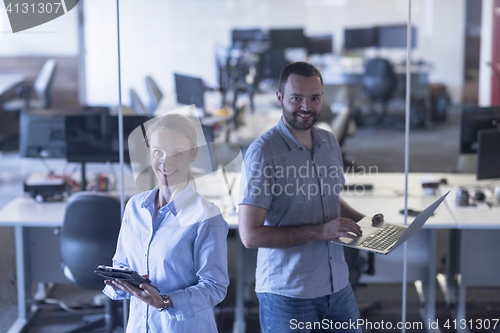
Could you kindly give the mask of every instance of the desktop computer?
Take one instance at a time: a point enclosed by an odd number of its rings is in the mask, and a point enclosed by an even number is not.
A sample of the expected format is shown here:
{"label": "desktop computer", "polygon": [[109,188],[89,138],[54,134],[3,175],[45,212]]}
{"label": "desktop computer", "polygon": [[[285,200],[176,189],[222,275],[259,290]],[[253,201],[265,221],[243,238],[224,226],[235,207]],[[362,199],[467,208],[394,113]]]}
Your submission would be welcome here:
{"label": "desktop computer", "polygon": [[478,180],[487,179],[500,179],[500,129],[498,130],[480,130],[478,134],[478,150],[477,167],[476,176]]}

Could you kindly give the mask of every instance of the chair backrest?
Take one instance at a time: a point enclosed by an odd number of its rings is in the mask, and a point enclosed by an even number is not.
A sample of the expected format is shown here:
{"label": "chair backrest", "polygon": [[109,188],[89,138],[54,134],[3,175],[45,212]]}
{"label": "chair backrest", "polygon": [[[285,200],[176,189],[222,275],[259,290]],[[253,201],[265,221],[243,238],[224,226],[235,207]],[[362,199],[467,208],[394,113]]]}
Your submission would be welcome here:
{"label": "chair backrest", "polygon": [[60,244],[63,263],[70,272],[75,283],[86,289],[103,289],[103,279],[93,272],[98,265],[111,265],[111,261],[116,249],[117,240],[121,224],[121,216],[120,203],[116,198],[103,194],[88,192],[80,192],[71,196],[68,200],[60,236]]}
{"label": "chair backrest", "polygon": [[397,80],[396,75],[392,66],[388,60],[381,58],[375,58],[367,61],[362,79],[363,87],[371,99],[379,99],[385,101],[392,95],[396,87]]}
{"label": "chair backrest", "polygon": [[34,89],[36,93],[38,98],[43,102],[43,108],[49,108],[51,104],[51,86],[54,78],[57,65],[55,59],[50,58],[44,64],[37,77],[34,83]]}
{"label": "chair backrest", "polygon": [[146,108],[142,102],[140,98],[134,89],[130,89],[130,95],[131,105],[132,107],[135,111],[137,115],[148,115],[148,112]]}
{"label": "chair backrest", "polygon": [[349,123],[352,114],[351,109],[346,105],[336,116],[333,120],[331,125],[333,133],[337,139],[340,145],[342,146],[344,140],[347,135]]}
{"label": "chair backrest", "polygon": [[146,83],[146,86],[149,97],[150,104],[149,105],[149,111],[151,115],[153,114],[163,96],[163,94],[155,81],[151,76],[147,76],[145,79]]}

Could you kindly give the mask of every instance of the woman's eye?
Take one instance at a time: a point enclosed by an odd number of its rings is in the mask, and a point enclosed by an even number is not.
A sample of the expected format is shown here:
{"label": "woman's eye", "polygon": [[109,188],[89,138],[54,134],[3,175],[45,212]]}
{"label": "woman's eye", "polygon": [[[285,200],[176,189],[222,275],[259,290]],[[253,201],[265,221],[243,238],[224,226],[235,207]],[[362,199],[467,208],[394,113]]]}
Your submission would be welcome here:
{"label": "woman's eye", "polygon": [[174,152],[174,156],[177,157],[178,157],[182,156],[182,152]]}
{"label": "woman's eye", "polygon": [[157,150],[155,150],[154,152],[153,150],[153,154],[156,158],[157,157],[163,156],[162,155],[161,151]]}

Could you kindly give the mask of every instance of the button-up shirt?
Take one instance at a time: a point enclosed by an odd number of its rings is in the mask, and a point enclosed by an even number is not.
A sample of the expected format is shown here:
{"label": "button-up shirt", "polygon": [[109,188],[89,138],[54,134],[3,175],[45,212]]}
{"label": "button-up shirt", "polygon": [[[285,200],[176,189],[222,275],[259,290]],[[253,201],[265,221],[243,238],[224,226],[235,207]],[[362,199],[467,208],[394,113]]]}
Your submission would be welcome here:
{"label": "button-up shirt", "polygon": [[[344,180],[340,147],[335,137],[330,133],[315,127],[311,128],[313,146],[312,151],[299,143],[281,119],[277,126],[267,132],[250,145],[245,156],[241,188],[242,190],[240,204],[254,205],[268,210],[264,226],[286,227],[323,224],[340,216],[340,201],[339,196]],[[256,276],[256,292],[267,292],[295,298],[312,298],[324,296],[340,290],[348,285],[348,269],[344,258],[342,246],[331,242],[317,240],[298,246],[287,248],[258,248]]]}
{"label": "button-up shirt", "polygon": [[[174,307],[162,312],[132,296],[127,332],[177,332],[217,332],[212,307],[224,299],[229,281],[227,273],[227,238],[228,226],[221,216],[219,208],[199,195],[189,182],[171,202],[159,209],[154,220],[155,198],[158,194],[158,188],[133,196],[127,204],[115,254],[112,265],[127,267],[137,271],[141,275],[148,275],[153,285],[159,289],[161,294],[169,295]],[[115,291],[107,285],[103,292],[113,299],[130,298],[130,294],[120,291]]]}

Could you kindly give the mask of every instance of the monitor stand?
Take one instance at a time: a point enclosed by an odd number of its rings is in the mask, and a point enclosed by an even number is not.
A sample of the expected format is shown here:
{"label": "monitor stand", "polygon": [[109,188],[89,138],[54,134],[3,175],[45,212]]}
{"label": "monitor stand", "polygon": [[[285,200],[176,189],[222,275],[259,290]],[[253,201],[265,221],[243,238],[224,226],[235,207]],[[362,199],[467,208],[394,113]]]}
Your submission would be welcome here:
{"label": "monitor stand", "polygon": [[86,180],[86,167],[85,162],[81,162],[81,191],[86,191],[86,185],[87,187]]}

